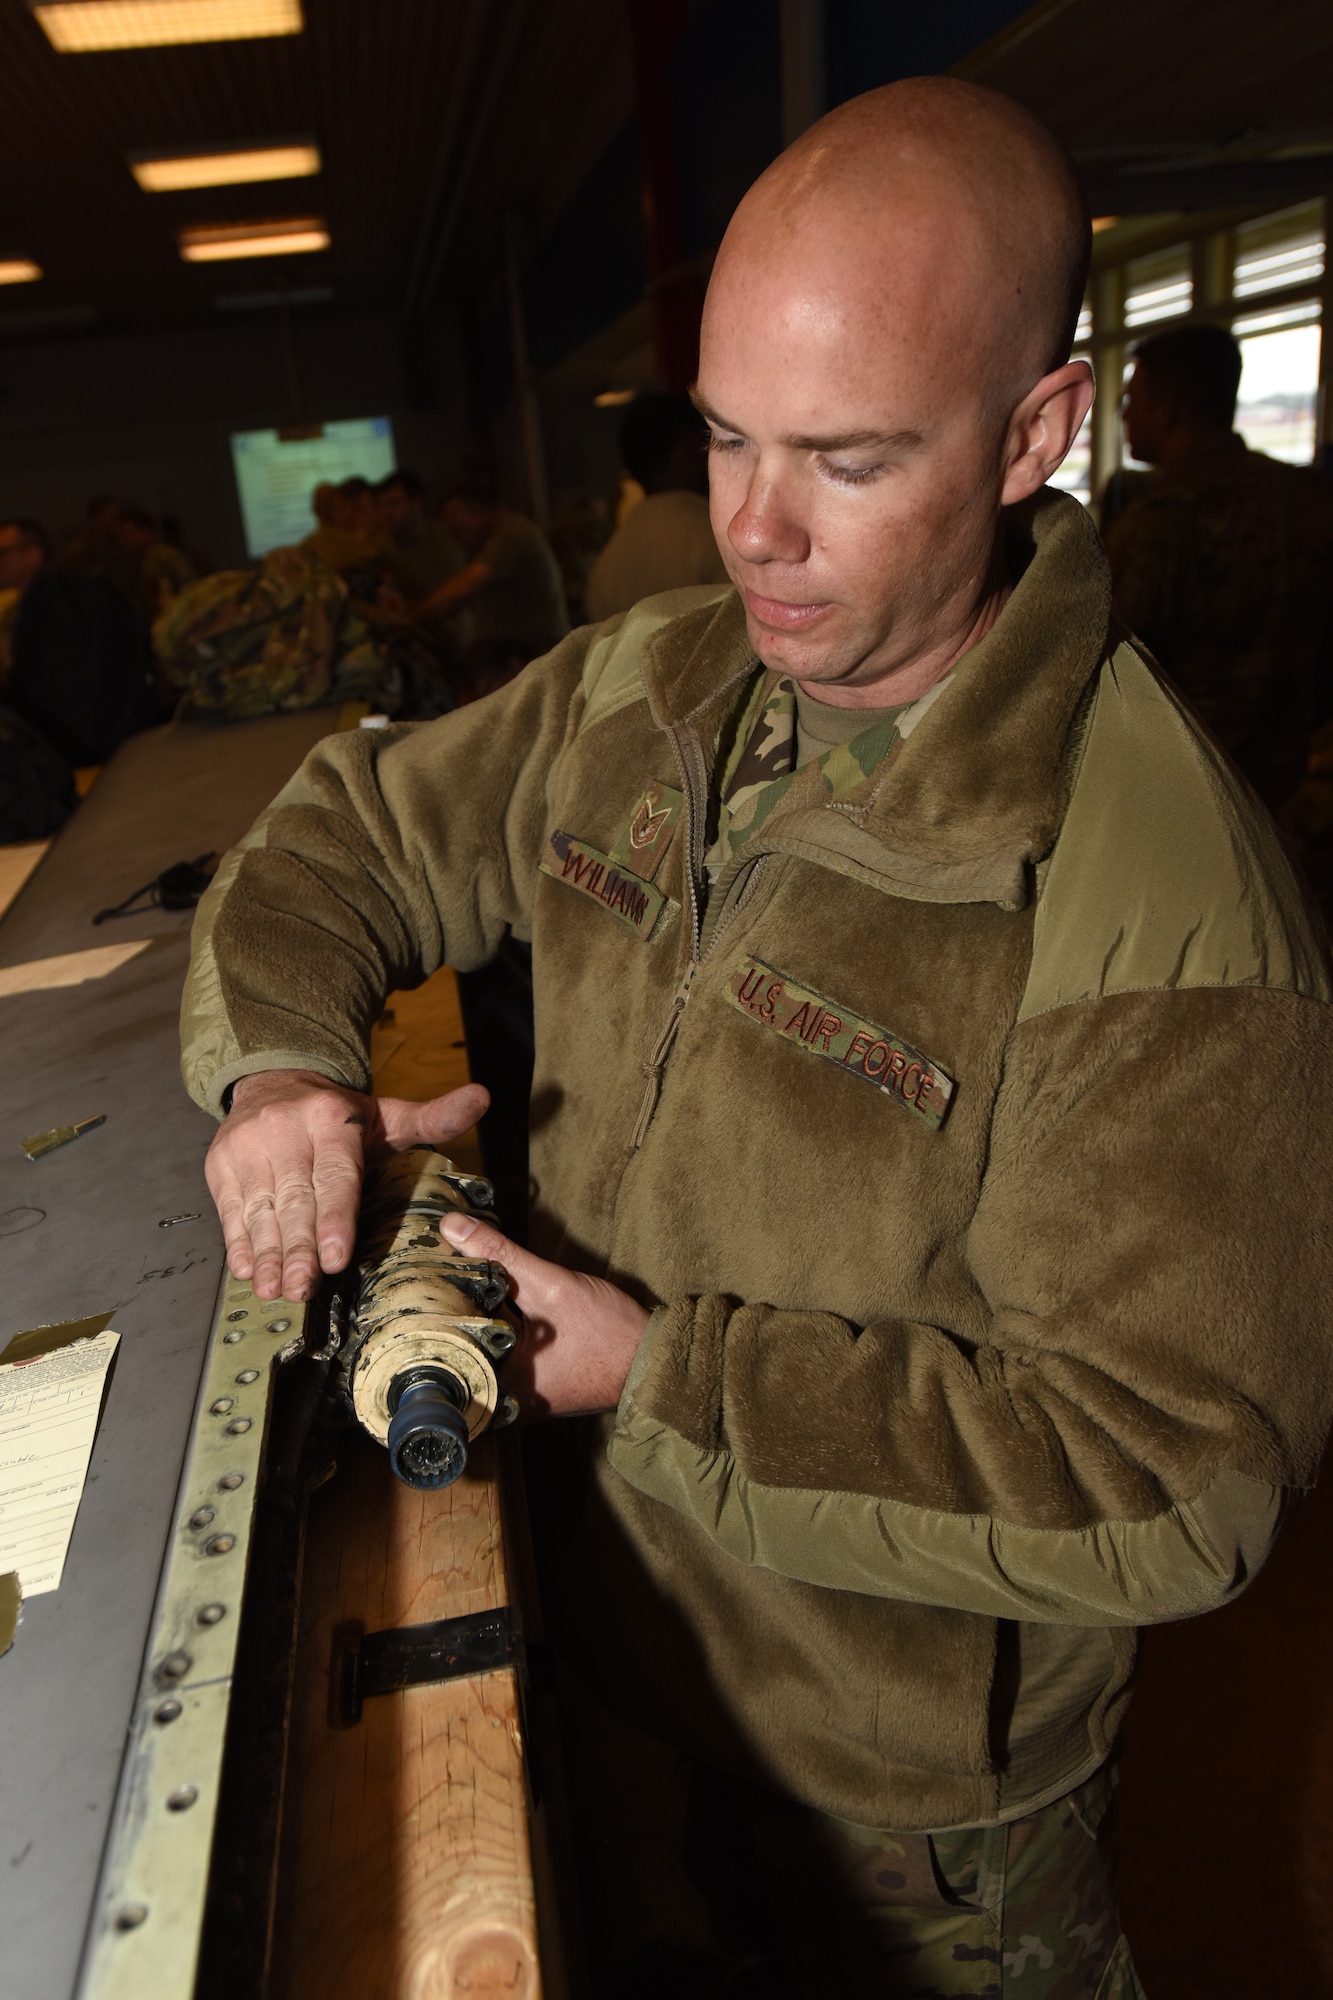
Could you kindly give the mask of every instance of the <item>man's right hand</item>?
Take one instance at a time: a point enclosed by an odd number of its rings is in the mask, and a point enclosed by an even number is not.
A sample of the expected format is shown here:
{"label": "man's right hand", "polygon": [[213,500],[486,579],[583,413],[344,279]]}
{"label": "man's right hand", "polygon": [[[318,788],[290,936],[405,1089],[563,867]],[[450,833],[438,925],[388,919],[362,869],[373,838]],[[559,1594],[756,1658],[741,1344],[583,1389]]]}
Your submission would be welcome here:
{"label": "man's right hand", "polygon": [[355,1239],[362,1176],[366,1162],[385,1152],[445,1143],[469,1129],[488,1107],[489,1095],[480,1085],[468,1085],[425,1103],[358,1093],[310,1071],[267,1071],[244,1077],[233,1088],[232,1109],[211,1143],[205,1174],[223,1226],[228,1264],[236,1277],[251,1280],[256,1298],[303,1300],[313,1295],[321,1274],[342,1271],[350,1260]]}

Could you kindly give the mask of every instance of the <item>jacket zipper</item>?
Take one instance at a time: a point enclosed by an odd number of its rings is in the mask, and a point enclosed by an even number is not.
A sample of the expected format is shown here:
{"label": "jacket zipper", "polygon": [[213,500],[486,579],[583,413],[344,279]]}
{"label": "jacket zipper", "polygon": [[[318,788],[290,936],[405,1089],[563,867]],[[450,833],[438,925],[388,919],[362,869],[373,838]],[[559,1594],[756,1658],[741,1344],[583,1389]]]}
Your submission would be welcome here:
{"label": "jacket zipper", "polygon": [[670,732],[684,783],[687,814],[687,845],[686,872],[691,931],[690,963],[672,998],[670,1012],[644,1068],[645,1090],[632,1136],[632,1151],[637,1152],[644,1142],[660,1097],[664,1072],[673,1049],[696,972],[717,946],[749,899],[767,856],[756,857],[741,892],[719,923],[705,951],[702,947],[703,914],[699,894],[703,862],[703,839],[706,828],[706,769],[698,738],[675,727]]}

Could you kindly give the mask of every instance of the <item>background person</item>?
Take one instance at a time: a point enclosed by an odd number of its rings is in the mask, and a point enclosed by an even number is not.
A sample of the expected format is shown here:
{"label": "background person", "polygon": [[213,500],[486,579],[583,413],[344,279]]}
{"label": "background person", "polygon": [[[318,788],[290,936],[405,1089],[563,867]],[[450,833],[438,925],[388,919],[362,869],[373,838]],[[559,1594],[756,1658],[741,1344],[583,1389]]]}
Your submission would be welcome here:
{"label": "background person", "polygon": [[442,521],[427,515],[423,482],[415,472],[400,468],[381,481],[377,489],[382,526],[387,539],[386,560],[407,601],[421,600],[459,573],[467,559],[456,534]]}
{"label": "background person", "polygon": [[627,471],[642,485],[645,496],[618,527],[594,564],[586,589],[587,616],[598,623],[661,591],[694,584],[717,584],[726,581],[726,570],[713,535],[707,500],[707,428],[687,396],[671,394],[644,395],[629,406],[621,426],[620,451]]}
{"label": "background person", "polygon": [[1181,327],[1146,339],[1137,347],[1124,405],[1125,435],[1132,455],[1158,470],[1104,533],[1118,612],[1145,643],[1273,811],[1277,812],[1303,778],[1316,716],[1316,682],[1333,640],[1333,486],[1319,475],[1252,451],[1232,428],[1241,373],[1240,345],[1228,331],[1215,327]]}
{"label": "background person", "polygon": [[465,480],[446,501],[443,518],[462,546],[467,558],[465,568],[412,608],[420,623],[453,614],[465,607],[471,611],[474,640],[492,649],[501,646],[528,661],[549,649],[569,632],[569,620],[559,568],[547,540],[535,523],[498,503],[490,480],[480,473]]}
{"label": "background person", "polygon": [[0,691],[5,687],[12,668],[14,627],[24,593],[50,561],[50,536],[41,524],[29,518],[16,518],[0,523]]}

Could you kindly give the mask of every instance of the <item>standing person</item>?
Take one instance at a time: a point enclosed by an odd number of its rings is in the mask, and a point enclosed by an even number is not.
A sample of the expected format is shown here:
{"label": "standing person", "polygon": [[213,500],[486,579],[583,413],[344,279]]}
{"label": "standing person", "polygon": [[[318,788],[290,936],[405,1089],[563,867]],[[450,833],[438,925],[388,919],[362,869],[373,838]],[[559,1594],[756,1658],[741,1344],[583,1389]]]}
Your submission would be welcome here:
{"label": "standing person", "polygon": [[536,1030],[530,1250],[461,1217],[445,1234],[506,1268],[530,1329],[508,1377],[529,1418],[591,1412],[554,1449],[587,1490],[559,1521],[550,1602],[581,1745],[574,1770],[599,1993],[770,1992],[1120,2000],[1139,1991],[1114,1904],[1114,1760],[1141,1626],[1225,1604],[1261,1566],[1290,1495],[1314,1477],[1333,1401],[1327,1190],[1333,1161],[1333,1013],[1328,965],[1267,820],[1110,615],[1107,565],[1085,510],[1049,486],[1092,400],[1090,369],[1069,357],[1091,238],[1072,164],[1028,113],[985,89],[938,77],[896,84],[840,106],[774,162],[732,218],[709,283],[697,394],[711,431],[711,515],[733,588],[675,592],[568,640],[489,700],[419,729],[320,744],[201,905],[185,1021],[188,1082],[223,1121],[207,1165],[233,1268],[263,1298],[302,1298],[351,1257],[363,1145],[444,1144],[477,1114],[473,1088],[421,1105],[374,1097],[365,1041],[389,986],[439,965],[479,966],[508,933],[532,938]]}
{"label": "standing person", "polygon": [[423,623],[467,608],[471,611],[474,640],[491,652],[504,648],[527,661],[552,648],[570,629],[560,572],[549,543],[535,523],[499,504],[488,481],[477,476],[461,485],[445,504],[444,519],[461,544],[468,560],[464,568],[414,607],[414,616]]}
{"label": "standing person", "polygon": [[124,561],[123,577],[118,580],[138,614],[150,627],[184,586],[195,579],[195,567],[184,551],[164,539],[154,518],[145,509],[128,503],[120,508],[115,534],[116,545]]}
{"label": "standing person", "polygon": [[1238,341],[1224,328],[1173,328],[1138,345],[1123,408],[1126,438],[1133,456],[1158,470],[1105,531],[1117,610],[1145,643],[1274,812],[1282,806],[1303,778],[1316,716],[1316,680],[1333,644],[1333,488],[1324,477],[1249,449],[1233,427],[1242,363]]}
{"label": "standing person", "polygon": [[643,486],[645,497],[618,527],[593,567],[586,590],[588,617],[600,622],[659,592],[681,586],[725,583],[727,574],[711,527],[707,497],[707,427],[687,396],[656,393],[638,398],[628,409],[621,427],[620,450],[627,471]]}
{"label": "standing person", "polygon": [[89,499],[85,512],[85,526],[81,533],[61,548],[58,558],[61,567],[118,581],[123,569],[116,533],[122,504],[110,496],[99,494]]}
{"label": "standing person", "polygon": [[420,476],[410,470],[398,469],[381,481],[377,490],[387,542],[387,563],[407,600],[420,600],[459,573],[467,559],[457,536],[443,521],[430,518],[426,511],[424,489]]}

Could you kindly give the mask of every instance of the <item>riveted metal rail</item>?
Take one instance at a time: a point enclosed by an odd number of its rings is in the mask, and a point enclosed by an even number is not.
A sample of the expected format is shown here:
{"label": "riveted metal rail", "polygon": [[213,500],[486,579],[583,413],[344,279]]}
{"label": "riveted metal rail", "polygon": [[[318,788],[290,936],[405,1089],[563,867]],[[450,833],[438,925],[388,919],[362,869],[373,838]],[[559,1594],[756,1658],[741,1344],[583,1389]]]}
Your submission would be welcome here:
{"label": "riveted metal rail", "polygon": [[256,1300],[249,1286],[229,1277],[224,1282],[195,1415],[77,1990],[79,2000],[187,2000],[196,1988],[245,1587],[263,1478],[276,1381],[281,1364],[302,1352],[306,1306]]}

